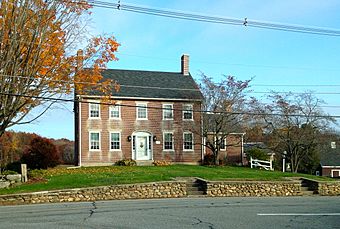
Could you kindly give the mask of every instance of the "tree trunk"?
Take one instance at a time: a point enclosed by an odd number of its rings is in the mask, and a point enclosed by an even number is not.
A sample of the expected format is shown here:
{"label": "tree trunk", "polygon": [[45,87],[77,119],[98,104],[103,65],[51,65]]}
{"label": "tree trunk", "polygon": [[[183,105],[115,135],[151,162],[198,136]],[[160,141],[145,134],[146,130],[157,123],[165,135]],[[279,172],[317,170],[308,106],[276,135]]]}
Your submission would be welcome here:
{"label": "tree trunk", "polygon": [[218,151],[215,150],[214,153],[214,163],[215,165],[219,165],[218,156]]}

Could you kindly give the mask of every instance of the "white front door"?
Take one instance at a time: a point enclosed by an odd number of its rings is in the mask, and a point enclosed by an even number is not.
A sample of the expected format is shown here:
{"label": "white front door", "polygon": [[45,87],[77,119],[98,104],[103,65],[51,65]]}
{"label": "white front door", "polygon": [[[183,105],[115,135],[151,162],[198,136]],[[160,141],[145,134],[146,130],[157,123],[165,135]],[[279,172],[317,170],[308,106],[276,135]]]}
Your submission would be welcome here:
{"label": "white front door", "polygon": [[146,136],[137,136],[136,146],[137,156],[137,160],[147,160],[149,159],[148,155],[148,151],[147,147],[148,139]]}
{"label": "white front door", "polygon": [[137,160],[151,160],[152,158],[151,139],[151,135],[148,133],[142,132],[138,132],[133,136],[134,140],[133,141],[133,147],[136,161]]}

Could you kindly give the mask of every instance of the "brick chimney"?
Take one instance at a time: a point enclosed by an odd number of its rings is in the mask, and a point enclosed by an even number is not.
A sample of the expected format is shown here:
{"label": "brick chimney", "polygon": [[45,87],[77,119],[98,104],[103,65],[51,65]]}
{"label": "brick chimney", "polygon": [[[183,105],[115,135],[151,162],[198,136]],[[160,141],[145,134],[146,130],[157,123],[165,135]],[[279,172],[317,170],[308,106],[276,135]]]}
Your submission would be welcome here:
{"label": "brick chimney", "polygon": [[76,68],[77,66],[77,71],[82,69],[83,67],[83,50],[81,49],[80,48],[77,52],[77,64]]}
{"label": "brick chimney", "polygon": [[189,55],[185,54],[183,54],[181,58],[181,73],[184,75],[189,75]]}

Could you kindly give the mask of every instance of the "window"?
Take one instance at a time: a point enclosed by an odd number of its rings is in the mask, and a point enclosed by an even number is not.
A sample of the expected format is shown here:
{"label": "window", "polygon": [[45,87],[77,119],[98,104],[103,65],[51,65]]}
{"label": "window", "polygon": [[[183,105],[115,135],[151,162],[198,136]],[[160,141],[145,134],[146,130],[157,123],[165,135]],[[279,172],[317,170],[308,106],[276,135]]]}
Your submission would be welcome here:
{"label": "window", "polygon": [[193,105],[189,104],[185,104],[184,106],[183,104],[183,119],[186,120],[193,120]]}
{"label": "window", "polygon": [[121,149],[121,145],[120,141],[121,137],[119,132],[111,132],[110,135],[110,150],[119,150]]}
{"label": "window", "polygon": [[89,117],[92,118],[99,118],[100,116],[100,104],[94,103],[90,103],[89,106]]}
{"label": "window", "polygon": [[137,119],[141,119],[144,120],[142,119],[146,120],[147,118],[147,104],[143,103],[142,105],[141,103],[136,105],[137,107]]}
{"label": "window", "polygon": [[183,146],[184,150],[193,150],[193,134],[189,132],[185,133],[184,132],[183,139],[184,137],[183,142]]}
{"label": "window", "polygon": [[173,118],[173,105],[171,104],[163,104],[163,120],[172,120]]}
{"label": "window", "polygon": [[90,145],[89,143],[90,147],[90,150],[100,150],[100,132],[90,132],[89,135],[90,135],[89,137]]}
{"label": "window", "polygon": [[163,136],[163,149],[166,150],[172,150],[174,149],[173,134],[174,133],[164,133]]}
{"label": "window", "polygon": [[223,151],[227,150],[226,149],[226,139],[225,137],[222,141],[221,139],[220,149]]}
{"label": "window", "polygon": [[114,106],[110,106],[110,110],[109,108],[110,114],[110,118],[113,119],[120,119],[120,105],[116,105]]}

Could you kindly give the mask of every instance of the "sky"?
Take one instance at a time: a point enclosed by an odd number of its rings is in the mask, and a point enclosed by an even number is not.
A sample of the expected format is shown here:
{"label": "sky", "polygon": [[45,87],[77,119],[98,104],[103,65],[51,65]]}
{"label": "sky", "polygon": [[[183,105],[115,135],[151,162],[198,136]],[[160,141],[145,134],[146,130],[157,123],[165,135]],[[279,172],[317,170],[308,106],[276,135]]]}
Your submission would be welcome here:
{"label": "sky", "polygon": [[[300,92],[312,91],[316,93],[335,93],[340,92],[340,37],[336,37],[279,31],[255,28],[251,27],[208,23],[161,17],[113,9],[94,8],[89,25],[91,35],[95,36],[101,34],[114,35],[120,45],[117,56],[120,60],[109,63],[108,67],[114,69],[147,70],[174,72],[180,72],[180,56],[187,53],[190,57],[190,73],[198,81],[203,72],[218,82],[223,75],[232,75],[241,80],[253,79],[251,83],[253,92],[252,96],[260,97],[270,90]],[[340,0],[238,0],[173,0],[169,1],[149,0],[121,0],[121,4],[129,4],[215,16],[262,21],[277,23],[329,28],[340,30]],[[66,103],[53,108],[42,117],[31,124],[16,126],[11,129],[17,131],[33,132],[46,137],[74,139],[74,126],[72,104]],[[340,94],[316,94],[317,97],[324,100],[328,106],[339,106],[339,107],[324,107],[325,111],[332,115],[340,115],[340,99]],[[259,86],[264,84],[289,85],[296,86]],[[333,85],[328,87],[313,87],[308,85]],[[116,1],[102,0],[109,2]]]}

